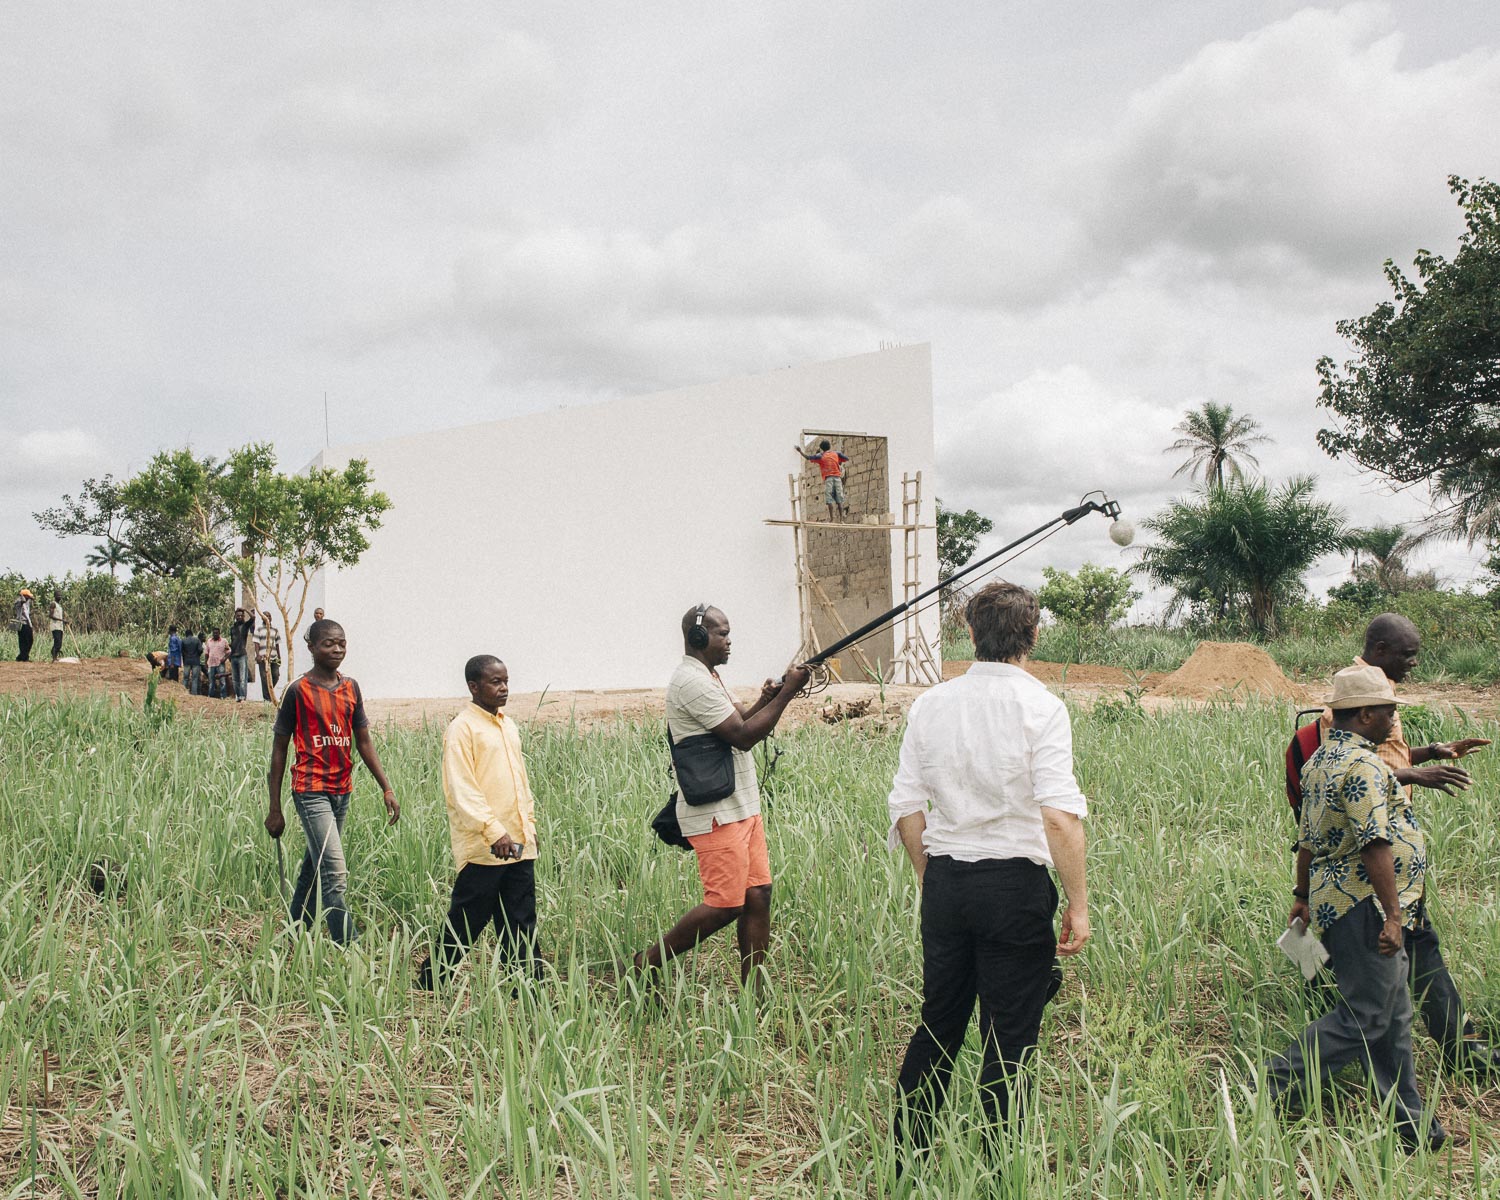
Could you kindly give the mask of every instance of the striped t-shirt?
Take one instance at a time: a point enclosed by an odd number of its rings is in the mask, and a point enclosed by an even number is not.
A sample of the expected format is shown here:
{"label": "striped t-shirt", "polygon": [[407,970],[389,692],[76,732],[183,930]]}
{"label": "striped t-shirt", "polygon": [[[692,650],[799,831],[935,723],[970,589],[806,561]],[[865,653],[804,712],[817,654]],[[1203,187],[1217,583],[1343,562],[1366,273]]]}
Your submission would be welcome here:
{"label": "striped t-shirt", "polygon": [[329,688],[304,675],[288,686],[282,700],[274,728],[275,735],[292,737],[295,751],[292,773],[293,792],[342,795],[352,791],[352,753],[354,732],[369,725],[357,681],[340,675],[335,687]]}

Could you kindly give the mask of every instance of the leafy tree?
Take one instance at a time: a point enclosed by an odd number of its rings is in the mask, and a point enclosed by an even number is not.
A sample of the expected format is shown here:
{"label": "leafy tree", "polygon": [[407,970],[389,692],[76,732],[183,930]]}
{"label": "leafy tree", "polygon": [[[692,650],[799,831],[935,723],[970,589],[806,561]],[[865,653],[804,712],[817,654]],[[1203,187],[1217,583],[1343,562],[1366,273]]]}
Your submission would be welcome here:
{"label": "leafy tree", "polygon": [[1063,624],[1105,628],[1123,618],[1140,593],[1131,587],[1128,573],[1115,569],[1084,562],[1075,575],[1049,567],[1042,568],[1045,582],[1037,594],[1039,603]]}
{"label": "leafy tree", "polygon": [[[95,547],[95,555],[106,554],[102,562],[91,556],[87,561],[92,566],[108,566],[113,573],[117,565],[130,564],[136,571],[166,576],[183,576],[191,570],[208,566],[217,556],[208,552],[194,531],[163,510],[154,497],[137,491],[129,492],[110,475],[85,481],[77,496],[64,495],[61,504],[32,515],[41,526],[63,537],[88,536],[103,538],[102,544]],[[228,532],[217,530],[221,547],[228,545]],[[112,546],[121,557],[110,562],[106,549]]]}
{"label": "leafy tree", "polygon": [[1294,477],[1274,489],[1264,481],[1237,480],[1189,498],[1179,498],[1142,523],[1157,536],[1157,543],[1144,547],[1138,570],[1155,583],[1174,589],[1177,605],[1198,603],[1220,594],[1242,607],[1251,627],[1262,636],[1275,632],[1278,606],[1303,590],[1302,575],[1320,555],[1347,548],[1345,518],[1337,508],[1316,499],[1313,477]]}
{"label": "leafy tree", "polygon": [[[1421,541],[1401,525],[1378,525],[1363,529],[1351,530],[1347,536],[1347,545],[1356,552],[1352,572],[1356,583],[1370,583],[1387,595],[1394,595],[1405,591],[1430,590],[1438,584],[1433,571],[1412,572],[1407,565],[1407,555]],[[1360,562],[1360,553],[1368,555],[1367,561]]]}
{"label": "leafy tree", "polygon": [[1249,415],[1235,416],[1231,405],[1207,401],[1199,409],[1189,410],[1175,428],[1182,436],[1167,449],[1165,453],[1186,452],[1188,457],[1174,473],[1174,477],[1186,474],[1191,478],[1202,477],[1206,485],[1223,487],[1226,473],[1236,480],[1243,478],[1241,460],[1257,467],[1258,462],[1248,447],[1269,441],[1268,436],[1258,433],[1259,423]]}
{"label": "leafy tree", "polygon": [[92,551],[85,555],[85,562],[89,567],[107,568],[112,578],[117,576],[118,567],[130,565],[130,555],[121,544],[111,539],[95,545]]}
{"label": "leafy tree", "polygon": [[[159,453],[141,474],[129,481],[121,491],[126,503],[159,506],[162,512],[192,532],[199,545],[235,577],[247,597],[269,596],[279,612],[288,637],[285,648],[287,678],[295,674],[295,635],[305,614],[307,590],[314,575],[326,566],[353,566],[368,547],[367,533],[378,528],[391,500],[374,488],[366,460],[354,459],[343,469],[317,468],[289,476],[279,471],[274,450],[269,444],[253,443],[233,452],[222,462],[197,458],[188,450]],[[224,530],[232,531],[231,546],[222,544]]]}
{"label": "leafy tree", "polygon": [[993,530],[993,521],[971,509],[961,512],[945,509],[940,499],[936,503],[936,519],[940,581],[947,580],[971,560],[981,537]]}
{"label": "leafy tree", "polygon": [[1333,413],[1337,424],[1318,433],[1319,444],[1333,457],[1345,455],[1401,484],[1428,483],[1441,508],[1434,518],[1433,530],[1473,542],[1500,538],[1500,184],[1451,176],[1447,182],[1464,214],[1466,229],[1451,260],[1423,249],[1413,259],[1418,281],[1412,281],[1388,258],[1383,269],[1395,296],[1362,317],[1338,322],[1337,332],[1354,345],[1356,356],[1339,368],[1327,355],[1316,365],[1321,383],[1320,404]]}
{"label": "leafy tree", "polygon": [[1389,606],[1390,595],[1386,590],[1372,580],[1363,580],[1351,579],[1330,588],[1328,592],[1328,599],[1331,603],[1336,602],[1351,605],[1361,614],[1382,611]]}

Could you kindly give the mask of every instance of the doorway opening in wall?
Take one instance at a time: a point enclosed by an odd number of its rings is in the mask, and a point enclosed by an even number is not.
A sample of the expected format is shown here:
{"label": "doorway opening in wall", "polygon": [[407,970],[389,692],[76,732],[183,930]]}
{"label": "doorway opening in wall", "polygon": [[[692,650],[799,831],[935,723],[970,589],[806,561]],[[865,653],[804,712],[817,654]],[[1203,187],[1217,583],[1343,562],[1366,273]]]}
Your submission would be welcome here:
{"label": "doorway opening in wall", "polygon": [[[817,454],[823,439],[849,459],[842,466],[847,516],[834,507],[830,521],[824,479],[817,463],[804,460],[797,487],[800,511],[805,522],[805,576],[813,628],[820,645],[828,646],[893,606],[892,591],[891,501],[887,437],[847,431],[803,429],[801,443],[806,454]],[[881,676],[894,659],[894,629],[889,627],[863,641],[839,668],[843,678],[853,680],[871,673]]]}

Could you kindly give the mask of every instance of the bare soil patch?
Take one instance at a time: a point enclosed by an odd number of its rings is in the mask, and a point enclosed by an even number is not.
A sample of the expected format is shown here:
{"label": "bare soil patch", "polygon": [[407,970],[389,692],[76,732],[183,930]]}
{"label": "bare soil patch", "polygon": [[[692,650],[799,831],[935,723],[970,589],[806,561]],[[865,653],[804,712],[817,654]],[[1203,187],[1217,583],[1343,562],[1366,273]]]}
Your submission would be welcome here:
{"label": "bare soil patch", "polygon": [[[1055,690],[1085,704],[1141,688],[1148,710],[1255,696],[1303,704],[1315,702],[1324,689],[1291,682],[1259,648],[1243,644],[1207,643],[1176,672],[1143,674],[1105,665],[1027,662],[1027,671]],[[104,658],[68,664],[0,662],[0,694],[28,694],[44,698],[101,696],[138,705],[144,703],[150,671],[143,659]],[[645,689],[549,691],[511,694],[507,712],[522,722],[572,726],[585,730],[617,723],[659,723],[664,720],[664,688]],[[824,692],[793,702],[782,722],[785,730],[813,723],[885,726],[898,721],[924,687],[854,683],[833,685]],[[260,700],[259,684],[251,685],[251,698],[243,704],[188,695],[180,683],[165,680],[158,684],[158,698],[174,703],[184,716],[269,723],[273,708]],[[371,719],[409,727],[444,726],[469,701],[467,696],[444,698],[395,698],[366,700]],[[1497,690],[1463,685],[1403,685],[1403,699],[1460,708],[1478,717],[1496,716]],[[953,659],[942,664],[945,680],[963,674],[973,662]],[[735,689],[742,704],[755,701],[757,687]]]}

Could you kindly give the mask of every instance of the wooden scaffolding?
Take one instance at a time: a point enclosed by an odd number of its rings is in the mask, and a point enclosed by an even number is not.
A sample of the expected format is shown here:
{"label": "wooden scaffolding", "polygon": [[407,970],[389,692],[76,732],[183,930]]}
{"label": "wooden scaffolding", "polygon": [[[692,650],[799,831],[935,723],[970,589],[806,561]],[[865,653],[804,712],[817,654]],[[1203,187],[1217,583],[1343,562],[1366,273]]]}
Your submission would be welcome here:
{"label": "wooden scaffolding", "polygon": [[[909,601],[920,593],[920,530],[936,528],[921,523],[922,472],[902,476],[902,504],[900,524],[885,520],[877,524],[848,522],[810,521],[804,516],[798,475],[788,475],[792,519],[768,519],[765,524],[793,529],[800,630],[799,660],[822,652],[814,621],[815,612],[822,610],[842,638],[851,632],[822,583],[811,569],[808,542],[809,529],[901,532],[903,536],[903,601]],[[942,682],[941,661],[926,637],[915,610],[908,610],[900,618],[902,641],[891,662],[878,671],[857,643],[845,652],[858,670],[851,672],[835,659],[828,663],[832,675],[842,683],[848,677],[873,681],[931,684]]]}

